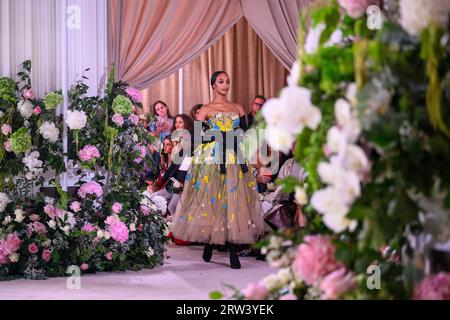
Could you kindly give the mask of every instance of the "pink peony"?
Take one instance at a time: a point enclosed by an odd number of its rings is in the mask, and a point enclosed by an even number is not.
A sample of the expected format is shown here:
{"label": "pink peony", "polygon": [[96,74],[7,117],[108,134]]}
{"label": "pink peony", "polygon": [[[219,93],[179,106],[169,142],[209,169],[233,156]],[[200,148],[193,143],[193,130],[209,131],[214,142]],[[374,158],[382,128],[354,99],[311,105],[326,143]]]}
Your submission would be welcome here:
{"label": "pink peony", "polygon": [[112,211],[117,214],[118,213],[122,211],[122,204],[118,202],[115,202],[112,206]]}
{"label": "pink peony", "polygon": [[413,298],[416,300],[450,300],[450,273],[441,272],[435,275],[431,275],[422,280],[415,288]]}
{"label": "pink peony", "polygon": [[89,264],[85,263],[83,263],[82,265],[81,263],[80,269],[83,271],[85,271],[89,269]]}
{"label": "pink peony", "polygon": [[366,11],[367,7],[373,4],[379,5],[379,0],[338,0],[340,6],[344,8],[348,15],[356,19],[361,17]]}
{"label": "pink peony", "polygon": [[10,141],[8,140],[6,141],[5,141],[3,145],[4,145],[5,151],[10,152],[11,152],[11,148]]}
{"label": "pink peony", "polygon": [[139,90],[132,87],[128,87],[125,91],[128,96],[135,102],[138,103],[142,102],[142,95],[140,91]]}
{"label": "pink peony", "polygon": [[96,231],[96,227],[94,226],[90,223],[86,223],[82,228],[81,230],[84,231],[88,232],[92,232]]}
{"label": "pink peony", "polygon": [[121,127],[124,123],[124,119],[122,115],[118,114],[114,114],[112,118],[112,120],[117,126]]}
{"label": "pink peony", "polygon": [[140,208],[141,213],[145,216],[148,216],[150,211],[150,210],[147,206],[141,205]]}
{"label": "pink peony", "polygon": [[11,126],[5,123],[5,124],[2,125],[1,130],[4,136],[5,134],[5,136],[11,133],[12,131],[12,130]]}
{"label": "pink peony", "polygon": [[334,255],[335,249],[331,242],[330,236],[312,235],[304,237],[304,242],[298,248],[297,255],[293,265],[293,270],[309,285],[318,285],[323,277],[329,273],[332,272],[341,267],[341,264],[334,259]]}
{"label": "pink peony", "polygon": [[133,114],[132,113],[129,117],[130,122],[134,125],[136,125],[139,121],[139,117],[137,115]]}
{"label": "pink peony", "polygon": [[41,107],[40,106],[36,106],[34,109],[34,113],[37,115],[39,115],[42,111]]}
{"label": "pink peony", "polygon": [[71,210],[73,210],[74,212],[78,212],[82,209],[81,208],[80,202],[76,201],[75,201],[73,202],[72,202],[70,206]]}
{"label": "pink peony", "polygon": [[96,159],[100,157],[100,153],[96,146],[90,145],[85,145],[79,152],[79,157],[81,161],[85,162],[89,162]]}
{"label": "pink peony", "polygon": [[51,258],[51,251],[49,249],[45,249],[42,253],[42,258],[45,262],[49,262]]}
{"label": "pink peony", "polygon": [[117,217],[113,216],[109,216],[106,220],[106,224],[110,227],[108,229],[111,235],[111,238],[116,241],[123,243],[127,241],[129,237],[129,231],[126,225]]}
{"label": "pink peony", "polygon": [[24,89],[22,92],[23,97],[26,99],[33,99],[35,98],[34,93],[31,88],[29,89]]}
{"label": "pink peony", "polygon": [[9,256],[20,248],[21,241],[17,233],[11,233],[4,239],[0,239],[0,265],[5,264],[10,262]]}
{"label": "pink peony", "polygon": [[31,243],[30,245],[29,243],[28,250],[31,254],[36,254],[38,251],[38,247],[35,243]]}
{"label": "pink peony", "polygon": [[106,259],[111,261],[113,259],[112,254],[112,252],[109,252],[105,254],[105,257]]}
{"label": "pink peony", "polygon": [[282,296],[278,299],[281,300],[297,300],[297,296],[293,294],[287,294]]}
{"label": "pink peony", "polygon": [[78,191],[78,196],[83,199],[86,198],[87,195],[95,195],[96,197],[100,197],[102,194],[103,193],[101,185],[96,182],[92,181],[91,181],[82,185]]}
{"label": "pink peony", "polygon": [[351,272],[347,272],[346,268],[341,268],[328,274],[322,281],[319,288],[323,291],[322,299],[326,299],[329,300],[333,299],[337,299],[344,293],[352,290],[356,287],[356,282],[354,276]]}
{"label": "pink peony", "polygon": [[242,291],[243,295],[244,295],[245,299],[252,300],[263,300],[268,298],[269,292],[268,290],[262,281],[259,282],[251,283],[246,286]]}
{"label": "pink peony", "polygon": [[43,234],[47,233],[47,229],[46,229],[45,225],[37,221],[34,222],[28,225],[28,230],[27,230],[29,235],[31,235],[33,232],[37,234]]}

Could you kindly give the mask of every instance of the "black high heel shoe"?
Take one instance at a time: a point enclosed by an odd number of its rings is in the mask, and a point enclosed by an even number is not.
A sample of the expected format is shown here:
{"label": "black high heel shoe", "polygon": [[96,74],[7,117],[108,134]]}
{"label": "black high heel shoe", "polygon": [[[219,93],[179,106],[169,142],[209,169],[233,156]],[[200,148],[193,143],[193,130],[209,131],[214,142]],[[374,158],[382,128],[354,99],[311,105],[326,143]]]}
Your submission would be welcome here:
{"label": "black high heel shoe", "polygon": [[203,254],[202,257],[205,262],[210,262],[212,256],[213,250],[213,246],[210,244],[206,244],[204,248]]}
{"label": "black high heel shoe", "polygon": [[240,269],[241,267],[241,266],[237,252],[237,248],[235,244],[229,243],[228,242],[228,246],[230,255],[230,267],[233,269]]}

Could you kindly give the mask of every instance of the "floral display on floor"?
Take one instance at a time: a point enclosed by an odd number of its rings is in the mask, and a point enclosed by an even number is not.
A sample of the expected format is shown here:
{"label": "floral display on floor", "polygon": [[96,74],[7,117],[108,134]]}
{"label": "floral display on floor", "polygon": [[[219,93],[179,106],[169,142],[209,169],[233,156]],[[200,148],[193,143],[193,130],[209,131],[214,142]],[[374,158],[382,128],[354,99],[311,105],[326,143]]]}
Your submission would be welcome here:
{"label": "floral display on floor", "polygon": [[[78,266],[82,272],[125,270],[137,270],[162,264],[164,255],[164,245],[168,240],[168,229],[162,217],[166,204],[163,198],[148,199],[143,192],[145,188],[139,176],[143,165],[151,166],[151,159],[147,145],[150,140],[134,111],[141,101],[139,91],[122,82],[114,82],[114,69],[110,75],[103,98],[86,96],[88,88],[81,80],[69,91],[69,108],[66,119],[56,115],[55,109],[63,103],[62,92],[49,92],[44,99],[34,96],[29,75],[32,64],[27,60],[23,65],[24,71],[19,73],[19,83],[9,78],[0,78],[0,279],[23,277],[30,279],[43,279],[47,277],[68,275],[68,266]],[[68,158],[67,162],[79,178],[78,186],[73,196],[63,190],[60,181],[66,167],[63,150],[63,120],[67,125],[70,135]],[[42,189],[45,183],[55,186],[58,194],[54,197],[46,196]]]}
{"label": "floral display on floor", "polygon": [[[279,181],[285,192],[295,192],[296,201],[309,221],[305,227],[277,231],[257,244],[271,266],[281,268],[279,272],[247,286],[242,290],[232,289],[231,299],[448,299],[450,274],[440,270],[430,262],[430,253],[435,245],[448,242],[450,235],[450,139],[448,107],[450,103],[450,30],[449,25],[450,3],[446,1],[422,1],[402,0],[385,2],[373,0],[331,1],[311,12],[311,27],[306,34],[306,18],[300,16],[299,55],[288,79],[288,86],[282,90],[278,98],[270,99],[264,106],[259,126],[269,129],[268,142],[273,149],[287,152],[296,140],[295,158],[308,172],[306,183],[290,178]],[[221,298],[222,294],[214,291],[210,297]]]}

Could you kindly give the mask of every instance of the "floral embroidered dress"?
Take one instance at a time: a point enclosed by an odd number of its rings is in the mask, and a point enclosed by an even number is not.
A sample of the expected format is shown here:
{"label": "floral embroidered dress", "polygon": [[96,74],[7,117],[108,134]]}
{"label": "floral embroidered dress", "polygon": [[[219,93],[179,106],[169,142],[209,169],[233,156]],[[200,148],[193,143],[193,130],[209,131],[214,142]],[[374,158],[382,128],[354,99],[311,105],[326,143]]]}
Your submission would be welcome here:
{"label": "floral embroidered dress", "polygon": [[[221,166],[220,142],[215,141],[202,144],[195,150],[192,162],[186,177],[183,193],[177,207],[172,229],[174,237],[182,240],[214,244],[223,244],[227,242],[243,244],[255,242],[264,231],[264,226],[258,194],[256,188],[256,182],[253,172],[253,168],[245,163],[237,163],[236,149],[226,149],[227,162]],[[218,130],[220,134],[231,132],[239,126],[239,114],[220,112],[213,115],[207,120],[211,130]]]}

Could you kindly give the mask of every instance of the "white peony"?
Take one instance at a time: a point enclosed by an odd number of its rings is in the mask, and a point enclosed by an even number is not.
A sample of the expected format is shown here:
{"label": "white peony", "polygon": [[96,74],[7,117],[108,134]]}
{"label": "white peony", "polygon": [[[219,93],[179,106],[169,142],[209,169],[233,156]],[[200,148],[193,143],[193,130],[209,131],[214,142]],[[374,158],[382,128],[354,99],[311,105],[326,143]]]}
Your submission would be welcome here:
{"label": "white peony", "polygon": [[305,52],[309,54],[313,54],[317,51],[319,44],[321,34],[326,27],[325,23],[321,23],[310,29],[305,40],[304,48]]}
{"label": "white peony", "polygon": [[6,207],[11,201],[7,195],[5,193],[1,192],[0,193],[0,213],[3,212],[6,208]]}
{"label": "white peony", "polygon": [[311,203],[312,207],[320,213],[325,215],[332,214],[344,216],[348,213],[349,209],[348,205],[343,201],[341,193],[332,187],[327,187],[324,189],[318,190],[312,195],[311,199]]}
{"label": "white peony", "polygon": [[28,119],[33,115],[34,109],[33,105],[32,104],[29,100],[22,100],[18,103],[17,107],[21,115],[24,119]]}
{"label": "white peony", "polygon": [[446,28],[448,21],[448,17],[450,10],[450,1],[446,0],[400,0],[399,6],[400,12],[400,24],[409,34],[419,37],[422,31],[432,24],[436,24],[445,28]]}
{"label": "white peony", "polygon": [[58,140],[59,136],[59,130],[53,122],[50,122],[46,121],[40,126],[39,131],[41,135],[42,135],[44,139],[48,140],[52,143],[54,143]]}
{"label": "white peony", "polygon": [[67,111],[67,116],[66,123],[71,130],[78,130],[82,129],[86,126],[87,120],[87,116],[84,111],[80,111],[74,110],[76,111]]}

